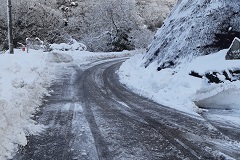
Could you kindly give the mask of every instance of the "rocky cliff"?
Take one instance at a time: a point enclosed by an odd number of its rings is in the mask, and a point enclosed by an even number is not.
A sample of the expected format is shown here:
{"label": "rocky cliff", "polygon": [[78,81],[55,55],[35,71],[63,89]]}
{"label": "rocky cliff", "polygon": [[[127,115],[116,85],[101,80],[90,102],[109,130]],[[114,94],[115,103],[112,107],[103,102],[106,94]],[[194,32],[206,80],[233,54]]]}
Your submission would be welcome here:
{"label": "rocky cliff", "polygon": [[145,67],[146,67],[153,62],[157,61],[158,65],[159,65],[158,70],[169,67],[174,67],[180,63],[185,61],[191,60],[197,56],[206,55],[215,52],[224,48],[228,48],[235,37],[240,37],[240,9],[239,11],[240,1],[238,0],[233,0],[229,1],[223,0],[179,0],[168,18],[164,22],[163,26],[159,29],[155,36],[153,41],[150,46],[144,58],[145,63]]}

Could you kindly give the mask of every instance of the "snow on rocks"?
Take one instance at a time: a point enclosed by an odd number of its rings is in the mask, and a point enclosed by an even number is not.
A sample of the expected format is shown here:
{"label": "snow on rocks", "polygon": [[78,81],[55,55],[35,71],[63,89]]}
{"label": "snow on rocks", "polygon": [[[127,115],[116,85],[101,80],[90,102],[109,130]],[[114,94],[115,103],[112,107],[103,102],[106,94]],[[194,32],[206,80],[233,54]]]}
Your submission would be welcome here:
{"label": "snow on rocks", "polygon": [[178,66],[182,61],[182,59],[187,59],[190,61],[196,57],[210,54],[229,47],[232,41],[236,37],[240,37],[240,16],[239,7],[240,1],[234,0],[227,2],[223,0],[211,0],[206,1],[200,0],[182,0],[177,2],[170,15],[164,22],[163,26],[159,29],[155,36],[149,48],[144,61],[146,68],[151,62],[157,61],[159,69]]}
{"label": "snow on rocks", "polygon": [[198,57],[191,62],[182,62],[177,68],[165,68],[158,72],[156,68],[158,66],[157,62],[153,62],[146,68],[142,65],[144,60],[142,59],[143,55],[136,55],[123,63],[118,72],[121,82],[126,84],[129,87],[139,93],[161,104],[172,107],[190,114],[197,115],[196,113],[202,110],[198,108],[219,108],[223,109],[240,108],[240,100],[237,98],[240,92],[240,81],[234,81],[232,82],[221,76],[222,83],[217,84],[215,83],[209,83],[209,80],[205,77],[197,77],[189,75],[193,71],[201,75],[211,72],[222,72],[228,70],[235,70],[240,68],[239,60],[233,60],[229,61],[224,59],[228,50],[222,50],[214,54]]}

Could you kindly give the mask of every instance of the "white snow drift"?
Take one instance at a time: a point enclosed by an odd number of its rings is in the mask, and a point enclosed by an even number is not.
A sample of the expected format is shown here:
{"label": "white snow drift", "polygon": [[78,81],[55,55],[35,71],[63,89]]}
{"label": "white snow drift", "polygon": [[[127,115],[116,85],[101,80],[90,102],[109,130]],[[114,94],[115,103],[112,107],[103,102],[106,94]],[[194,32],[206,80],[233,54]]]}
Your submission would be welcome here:
{"label": "white snow drift", "polygon": [[46,62],[47,56],[40,51],[33,51],[32,50],[33,54],[28,54],[24,53],[19,50],[16,50],[14,55],[6,54],[0,54],[0,105],[1,103],[0,112],[0,159],[2,160],[12,157],[11,153],[17,149],[18,145],[26,145],[27,141],[26,136],[29,134],[34,134],[42,130],[42,125],[35,125],[35,122],[31,118],[32,115],[36,110],[42,103],[41,100],[44,95],[48,94],[47,88],[50,84],[52,77],[52,72],[51,65]]}
{"label": "white snow drift", "polygon": [[147,69],[143,65],[142,55],[136,55],[124,63],[121,67],[119,71],[121,82],[127,84],[127,86],[139,93],[161,104],[192,114],[196,115],[199,110],[199,107],[205,108],[240,109],[240,102],[239,98],[240,90],[240,82],[238,81],[232,82],[222,79],[223,83],[218,84],[208,83],[206,78],[202,79],[188,75],[193,71],[202,74],[212,71],[220,72],[226,70],[240,68],[239,60],[225,60],[225,57],[227,50],[223,50],[214,54],[199,57],[191,62],[184,62],[178,67],[173,69],[167,68],[157,72],[157,63],[152,63]]}

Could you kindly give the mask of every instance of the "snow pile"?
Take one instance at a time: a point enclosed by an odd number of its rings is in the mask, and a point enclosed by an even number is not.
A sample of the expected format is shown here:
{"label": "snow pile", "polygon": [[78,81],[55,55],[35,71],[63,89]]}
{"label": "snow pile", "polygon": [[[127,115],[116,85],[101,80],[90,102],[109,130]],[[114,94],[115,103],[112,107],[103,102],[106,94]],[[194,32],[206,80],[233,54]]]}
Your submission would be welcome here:
{"label": "snow pile", "polygon": [[122,64],[119,70],[120,79],[122,83],[125,83],[128,87],[145,96],[161,104],[172,107],[185,112],[196,115],[199,110],[198,106],[204,108],[222,108],[227,109],[236,108],[240,109],[240,102],[239,98],[240,88],[240,82],[238,81],[231,82],[226,80],[222,77],[223,83],[216,84],[214,83],[208,83],[208,79],[204,77],[200,78],[189,75],[193,71],[202,74],[215,71],[216,72],[221,72],[225,70],[232,70],[240,68],[239,60],[233,60],[229,61],[225,60],[227,50],[222,50],[214,54],[199,57],[191,62],[185,62],[175,68],[167,68],[160,71],[156,71],[157,62],[154,62],[146,68],[142,65],[143,62],[141,54],[136,55]]}
{"label": "snow pile", "polygon": [[52,44],[50,45],[50,49],[54,50],[65,51],[73,51],[77,50],[82,51],[88,50],[87,49],[86,45],[83,44],[76,41],[77,40],[72,39],[68,44],[64,43],[56,44]]}
{"label": "snow pile", "polygon": [[18,145],[26,145],[27,141],[26,136],[30,134],[35,134],[39,132],[43,129],[43,126],[35,124],[35,122],[30,118],[32,115],[41,104],[41,101],[44,95],[48,94],[47,88],[48,88],[52,80],[51,67],[46,61],[48,55],[40,51],[35,51],[31,50],[30,54],[25,53],[19,50],[15,50],[15,54],[11,55],[9,54],[0,54],[0,105],[1,103],[0,112],[0,159],[3,160],[8,158],[12,158],[12,152],[17,150]]}
{"label": "snow pile", "polygon": [[[93,52],[75,50],[73,51],[57,51],[55,50],[49,53],[38,50],[30,49],[29,54],[20,50],[15,50],[15,54],[12,55],[8,54],[0,54],[0,105],[1,103],[0,112],[0,159],[3,160],[12,158],[12,154],[17,151],[19,145],[25,146],[27,142],[26,136],[30,134],[36,134],[42,131],[46,126],[36,124],[31,118],[38,108],[42,103],[43,96],[48,94],[47,88],[50,86],[51,82],[54,78],[54,69],[56,64],[60,65],[64,65],[64,63],[72,63],[75,65],[81,65],[85,63],[90,63],[97,60],[103,60],[101,59],[128,57],[140,51],[128,51],[108,53],[91,53]],[[73,43],[71,48],[74,48],[75,43]],[[63,46],[68,44],[62,44]]]}

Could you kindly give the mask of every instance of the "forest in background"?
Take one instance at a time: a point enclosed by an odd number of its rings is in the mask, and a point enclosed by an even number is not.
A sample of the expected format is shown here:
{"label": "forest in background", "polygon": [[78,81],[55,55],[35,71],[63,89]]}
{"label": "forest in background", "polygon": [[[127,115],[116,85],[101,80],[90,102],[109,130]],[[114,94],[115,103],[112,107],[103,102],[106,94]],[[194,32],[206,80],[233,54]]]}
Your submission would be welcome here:
{"label": "forest in background", "polygon": [[[45,0],[20,0],[12,2],[14,41],[14,47],[17,47],[18,42],[24,43],[26,37],[33,35],[37,36],[42,40],[49,43],[56,43],[67,42],[72,38],[87,45],[89,51],[114,51],[129,50],[137,48],[145,48],[150,44],[157,29],[163,24],[163,20],[167,17],[176,0],[148,0],[144,1],[138,0],[59,0],[53,0],[49,1]],[[0,0],[1,5],[0,8],[0,50],[4,50],[8,48],[7,31],[7,2],[4,0]]]}

